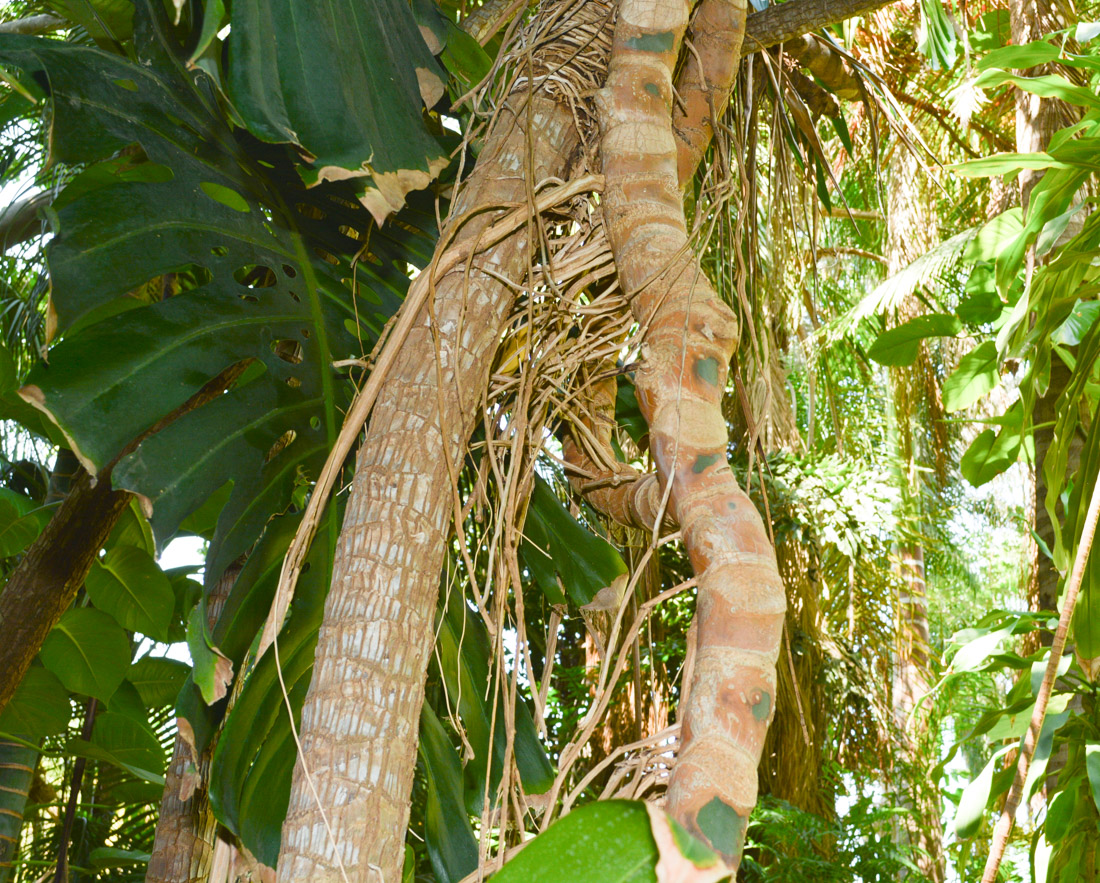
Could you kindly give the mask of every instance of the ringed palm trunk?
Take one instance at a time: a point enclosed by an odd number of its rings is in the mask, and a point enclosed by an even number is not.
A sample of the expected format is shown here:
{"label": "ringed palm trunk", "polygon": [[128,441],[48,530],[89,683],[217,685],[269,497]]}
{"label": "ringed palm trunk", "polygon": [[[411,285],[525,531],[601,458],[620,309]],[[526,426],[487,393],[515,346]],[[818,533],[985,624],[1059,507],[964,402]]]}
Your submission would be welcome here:
{"label": "ringed palm trunk", "polygon": [[0,883],[7,883],[12,877],[12,864],[18,849],[23,817],[39,753],[37,749],[11,742],[0,741]]}
{"label": "ringed palm trunk", "polygon": [[[727,432],[720,405],[737,332],[736,319],[703,274],[689,244],[677,172],[677,146],[672,127],[672,74],[691,7],[683,0],[624,0],[619,7],[607,86],[596,95],[600,117],[604,220],[622,286],[645,333],[636,383],[639,403],[650,427],[650,446],[670,511],[679,525],[698,583],[698,648],[688,702],[683,717],[681,745],[668,787],[667,808],[684,826],[710,843],[733,865],[738,864],[748,818],[757,798],[757,766],[774,709],[775,669],[786,604],[773,549],[756,508],[738,485],[726,460]],[[729,53],[738,58],[745,11],[740,7],[740,26],[729,33]]]}
{"label": "ringed palm trunk", "polygon": [[[318,640],[312,681],[303,705],[300,731],[302,747],[296,766],[278,866],[278,881],[374,881],[400,880],[427,662],[433,640],[433,618],[451,515],[452,483],[464,455],[505,320],[515,299],[514,290],[499,279],[522,281],[528,265],[530,228],[522,228],[492,248],[479,251],[475,243],[486,227],[513,206],[526,204],[540,181],[565,177],[580,145],[573,114],[565,100],[549,95],[540,82],[537,53],[534,85],[529,77],[505,100],[452,216],[482,209],[456,232],[451,244],[470,244],[476,257],[436,280],[434,297],[410,335],[376,405],[360,453],[335,559],[333,579]],[[607,2],[576,3],[567,17],[573,27],[585,25],[598,34],[609,16]],[[602,70],[607,41],[596,38],[586,52],[589,63]],[[414,284],[429,285],[428,270]]]}

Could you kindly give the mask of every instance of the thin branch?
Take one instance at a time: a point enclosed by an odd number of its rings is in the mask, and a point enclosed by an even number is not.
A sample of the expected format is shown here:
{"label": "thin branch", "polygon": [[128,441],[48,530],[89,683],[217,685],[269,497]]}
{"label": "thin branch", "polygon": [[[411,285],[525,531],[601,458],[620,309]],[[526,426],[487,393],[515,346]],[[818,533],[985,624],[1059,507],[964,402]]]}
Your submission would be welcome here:
{"label": "thin branch", "polygon": [[67,26],[67,22],[63,19],[50,14],[41,14],[0,23],[0,34],[43,35],[57,32]]}
{"label": "thin branch", "polygon": [[747,18],[745,38],[741,53],[742,57],[793,40],[805,34],[840,22],[856,16],[872,12],[889,4],[894,0],[791,0],[791,2],[781,3],[751,14]]}
{"label": "thin branch", "polygon": [[994,883],[997,875],[1012,828],[1016,811],[1021,801],[1030,765],[1044,721],[1046,711],[1066,642],[1068,630],[1090,552],[1100,512],[1100,478],[1094,484],[1087,514],[1055,635],[1050,650],[1047,667],[1036,700],[1031,720],[1020,750],[1015,776],[1002,813],[994,831],[990,850],[981,883]]}

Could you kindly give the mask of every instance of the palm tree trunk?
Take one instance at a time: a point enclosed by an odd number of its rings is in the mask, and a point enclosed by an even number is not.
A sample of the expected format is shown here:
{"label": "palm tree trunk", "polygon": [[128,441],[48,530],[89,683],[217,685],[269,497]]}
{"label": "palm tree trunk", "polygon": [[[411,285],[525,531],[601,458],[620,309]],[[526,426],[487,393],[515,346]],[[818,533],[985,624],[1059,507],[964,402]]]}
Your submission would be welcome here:
{"label": "palm tree trunk", "polygon": [[[432,625],[451,511],[452,489],[515,291],[499,279],[522,281],[526,270],[534,222],[434,282],[434,299],[410,335],[378,401],[361,450],[335,559],[333,580],[318,641],[313,677],[301,715],[302,751],[296,766],[278,866],[278,881],[363,881],[400,880],[427,660],[433,641]],[[534,188],[546,179],[565,177],[581,143],[567,101],[548,94],[539,78],[553,62],[553,40],[535,54],[535,88],[527,77],[503,104],[460,199],[442,243],[475,247],[481,232],[508,209],[529,203]],[[606,39],[584,40],[582,33],[599,36],[609,16],[608,3],[577,3],[563,17],[575,46],[589,44],[581,59],[595,71],[603,70]],[[429,285],[430,270],[413,284]]]}
{"label": "palm tree trunk", "polygon": [[[145,883],[204,883],[207,879],[213,857],[217,824],[210,806],[207,790],[210,758],[214,749],[211,745],[196,764],[192,747],[181,735],[177,735],[172,756],[165,775],[165,784]],[[240,565],[231,565],[219,579],[207,600],[208,625],[213,629],[241,569]]]}
{"label": "palm tree trunk", "polygon": [[[772,546],[756,509],[738,485],[726,461],[727,433],[720,405],[736,337],[736,319],[705,278],[689,245],[677,171],[677,146],[672,127],[672,75],[689,8],[682,0],[624,0],[619,8],[607,85],[596,97],[600,113],[604,217],[621,284],[645,333],[641,362],[635,378],[640,406],[650,426],[650,448],[698,581],[698,653],[683,722],[681,748],[668,786],[667,809],[691,831],[703,837],[733,865],[738,864],[748,818],[756,799],[758,765],[766,731],[774,710],[775,668],[783,622],[785,599]],[[740,7],[741,27],[731,30],[730,54],[737,58],[745,8]]]}
{"label": "palm tree trunk", "polygon": [[[1052,355],[1050,379],[1046,394],[1035,402],[1032,416],[1035,433],[1034,497],[1029,501],[1035,534],[1051,549],[1055,528],[1046,507],[1047,485],[1044,469],[1047,454],[1053,441],[1053,422],[1057,417],[1056,404],[1070,379],[1072,373],[1057,355]],[[1078,116],[1076,109],[1060,101],[1031,94],[1018,89],[1016,93],[1016,142],[1018,152],[1040,152],[1045,150],[1052,136],[1058,129],[1075,121]],[[1066,26],[1067,17],[1052,0],[1013,0],[1009,3],[1013,44],[1019,45],[1039,39],[1050,32]],[[1029,607],[1038,611],[1053,611],[1057,609],[1059,574],[1050,558],[1040,553],[1033,542],[1028,590]],[[1023,170],[1018,177],[1020,205],[1026,210],[1031,192],[1042,177],[1042,170]],[[1083,443],[1080,433],[1076,431],[1069,443],[1067,474],[1073,475],[1079,466]],[[1054,635],[1044,628],[1039,635],[1040,644],[1049,646]],[[1048,72],[1043,67],[1023,72],[1030,77]]]}
{"label": "palm tree trunk", "polygon": [[37,749],[11,742],[0,741],[0,883],[7,883],[12,877],[12,863],[17,853],[23,817],[39,753]]}

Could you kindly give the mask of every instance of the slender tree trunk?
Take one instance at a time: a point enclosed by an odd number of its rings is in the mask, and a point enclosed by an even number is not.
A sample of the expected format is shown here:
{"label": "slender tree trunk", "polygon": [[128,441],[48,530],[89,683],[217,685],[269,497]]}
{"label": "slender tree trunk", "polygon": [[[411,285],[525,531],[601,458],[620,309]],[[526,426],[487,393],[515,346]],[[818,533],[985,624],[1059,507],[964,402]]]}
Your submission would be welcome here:
{"label": "slender tree trunk", "polygon": [[5,638],[0,644],[0,712],[6,706],[46,636],[72,602],[92,564],[132,495],[126,491],[112,491],[109,473],[102,474],[98,480],[86,474],[81,475],[40,536],[32,543],[0,593],[0,632]]}
{"label": "slender tree trunk", "polygon": [[[607,86],[596,96],[600,114],[605,222],[622,287],[645,334],[636,382],[639,403],[650,427],[650,446],[663,488],[670,486],[669,506],[681,530],[698,582],[698,649],[688,703],[684,713],[681,746],[668,788],[667,808],[680,822],[714,846],[732,864],[738,864],[748,818],[757,796],[757,765],[774,707],[775,673],[785,602],[774,553],[756,509],[737,484],[726,461],[727,433],[720,405],[736,337],[736,319],[710,286],[689,246],[677,173],[677,147],[672,128],[672,74],[690,8],[684,0],[624,0],[619,9]],[[735,55],[744,24],[731,33],[730,52]]]}
{"label": "slender tree trunk", "polygon": [[[16,743],[0,741],[0,883],[7,883],[11,878],[12,861],[17,853],[24,814],[40,750]],[[70,450],[61,448],[56,456],[46,492],[45,502],[49,503],[63,499],[70,491],[74,482],[83,470],[78,460]]]}
{"label": "slender tree trunk", "polygon": [[[531,228],[525,228],[435,281],[434,301],[410,336],[378,402],[360,454],[335,560],[333,581],[318,642],[313,678],[301,715],[302,752],[296,767],[278,867],[279,881],[361,881],[400,880],[427,660],[433,640],[432,626],[451,510],[451,487],[475,421],[493,357],[514,298],[513,290],[498,279],[521,281],[527,267]],[[456,231],[453,223],[443,235],[457,243],[476,243],[482,231],[508,208],[528,203],[534,188],[545,179],[565,177],[580,145],[570,106],[546,92],[536,54],[535,87],[528,78],[506,99],[453,215],[483,209]],[[609,16],[608,4],[591,1],[573,6],[568,22],[598,34]],[[584,53],[585,61],[602,71],[607,41],[596,39]],[[429,284],[430,269],[413,284]],[[540,48],[543,57],[553,54],[553,45]]]}
{"label": "slender tree trunk", "polygon": [[[1029,502],[1035,534],[1051,549],[1055,527],[1046,508],[1047,484],[1044,468],[1047,453],[1053,442],[1053,423],[1057,416],[1056,405],[1071,376],[1071,372],[1057,355],[1052,355],[1050,379],[1046,394],[1036,401],[1033,412],[1035,463],[1033,486],[1034,496]],[[1018,89],[1016,93],[1016,143],[1018,152],[1042,152],[1058,129],[1075,121],[1078,115],[1076,109],[1054,99],[1045,99]],[[1054,30],[1063,28],[1072,17],[1072,9],[1059,10],[1059,4],[1050,0],[1012,0],[1009,4],[1013,43],[1018,45],[1039,39]],[[1057,609],[1059,574],[1052,561],[1032,543],[1028,598],[1030,609],[1053,611]],[[1018,177],[1020,204],[1026,212],[1031,192],[1042,177],[1042,171],[1024,169]],[[1067,474],[1074,475],[1079,465],[1084,441],[1077,431],[1069,442]],[[1054,635],[1044,628],[1038,636],[1042,645],[1049,646]],[[1022,72],[1030,77],[1048,72],[1043,67]]]}
{"label": "slender tree trunk", "polygon": [[[902,740],[901,763],[892,784],[899,804],[910,809],[913,815],[899,817],[895,837],[916,851],[915,861],[923,874],[935,883],[944,880],[945,868],[940,817],[942,798],[938,785],[930,776],[921,746],[928,733],[927,716],[910,721],[911,712],[930,690],[928,671],[930,633],[928,619],[923,546],[919,537],[924,516],[917,464],[934,461],[938,478],[945,481],[947,445],[939,387],[928,349],[924,344],[913,368],[891,371],[892,414],[891,433],[895,438],[894,453],[899,462],[898,477],[903,500],[901,516],[909,521],[910,535],[896,539],[898,587],[894,657],[891,687],[894,721]],[[921,163],[903,144],[897,144],[890,162],[886,253],[888,274],[896,274],[939,241],[939,233]],[[905,321],[921,309],[915,298],[909,298],[898,310],[897,322]],[[926,412],[931,438],[914,434],[915,417]]]}
{"label": "slender tree trunk", "polygon": [[[159,812],[153,847],[147,870],[146,883],[203,883],[207,880],[213,857],[217,824],[209,803],[208,790],[209,765],[214,746],[209,747],[196,766],[191,745],[181,736],[177,734],[172,756],[165,775],[165,786]],[[228,567],[207,599],[208,626],[213,629],[240,571],[240,566],[235,565]]]}

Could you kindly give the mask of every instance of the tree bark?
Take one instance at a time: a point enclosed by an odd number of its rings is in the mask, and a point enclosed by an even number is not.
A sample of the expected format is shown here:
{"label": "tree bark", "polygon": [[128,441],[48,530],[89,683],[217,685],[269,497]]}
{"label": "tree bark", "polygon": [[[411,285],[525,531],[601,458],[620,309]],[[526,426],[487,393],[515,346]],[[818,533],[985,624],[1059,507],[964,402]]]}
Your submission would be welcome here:
{"label": "tree bark", "polygon": [[[1054,440],[1054,422],[1057,416],[1056,404],[1073,374],[1057,355],[1052,354],[1050,377],[1046,394],[1035,402],[1032,415],[1035,442],[1034,497],[1029,501],[1035,534],[1051,549],[1055,528],[1045,505],[1048,489],[1044,467],[1047,454]],[[1057,129],[1075,122],[1078,114],[1075,108],[1054,99],[1045,98],[1016,89],[1016,148],[1018,152],[1043,152]],[[1019,45],[1039,39],[1049,32],[1065,26],[1066,18],[1050,0],[1011,0],[1009,5],[1013,43]],[[1053,611],[1057,609],[1059,574],[1052,561],[1032,542],[1028,598],[1029,608],[1039,611]],[[1043,171],[1024,169],[1018,176],[1020,204],[1026,212],[1031,192],[1040,180]],[[1074,475],[1079,467],[1084,441],[1077,428],[1068,443],[1067,474]],[[1039,632],[1040,644],[1050,646],[1053,635],[1048,629]],[[1049,72],[1042,67],[1021,72],[1029,77]]]}
{"label": "tree bark", "polygon": [[677,147],[672,128],[672,73],[690,7],[682,0],[624,0],[619,9],[607,86],[596,95],[600,116],[605,223],[622,287],[645,334],[636,382],[639,403],[650,427],[650,448],[698,581],[698,650],[677,760],[670,778],[666,807],[684,826],[707,841],[734,866],[739,862],[748,816],[756,802],[758,761],[774,708],[775,668],[784,617],[785,599],[772,546],[756,509],[738,485],[726,461],[727,433],[720,405],[736,337],[736,319],[705,278],[689,245],[677,171]]}
{"label": "tree bark", "polygon": [[42,533],[29,547],[0,594],[0,632],[5,636],[0,645],[0,712],[6,706],[48,633],[72,603],[92,564],[132,495],[128,492],[111,490],[109,471],[95,479],[83,472]]}
{"label": "tree bark", "polygon": [[[177,734],[172,756],[165,775],[165,784],[145,883],[206,883],[214,851],[217,824],[210,806],[208,794],[209,765],[214,746],[209,747],[195,768],[192,748],[186,739]],[[235,564],[226,569],[207,599],[207,621],[210,628],[214,628],[241,568]]]}
{"label": "tree bark", "polygon": [[[302,751],[296,767],[278,867],[278,881],[361,881],[400,880],[427,660],[433,641],[432,625],[451,511],[449,489],[461,463],[504,324],[516,295],[501,279],[521,281],[527,267],[531,229],[524,228],[435,281],[434,299],[409,337],[379,399],[360,454],[335,560],[333,580],[318,641],[313,678],[301,712]],[[502,106],[452,217],[461,219],[473,209],[482,210],[461,226],[452,221],[440,244],[476,243],[482,231],[509,208],[529,202],[534,188],[545,179],[564,177],[580,145],[572,111],[564,101],[547,94],[538,55],[552,56],[552,43],[536,52],[535,87],[527,77]],[[573,34],[581,24],[599,35],[608,19],[609,5],[591,0],[575,5],[569,20]],[[606,39],[594,39],[581,60],[598,72],[605,66]],[[413,284],[429,285],[428,269]]]}
{"label": "tree bark", "polygon": [[748,15],[745,39],[740,51],[742,57],[798,38],[805,34],[859,15],[867,14],[889,4],[895,0],[798,0],[794,2],[774,4],[761,11]]}
{"label": "tree bark", "polygon": [[0,34],[40,35],[53,33],[64,28],[67,24],[63,18],[49,14],[40,14],[0,23]]}

